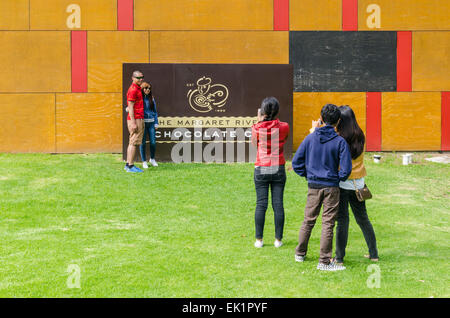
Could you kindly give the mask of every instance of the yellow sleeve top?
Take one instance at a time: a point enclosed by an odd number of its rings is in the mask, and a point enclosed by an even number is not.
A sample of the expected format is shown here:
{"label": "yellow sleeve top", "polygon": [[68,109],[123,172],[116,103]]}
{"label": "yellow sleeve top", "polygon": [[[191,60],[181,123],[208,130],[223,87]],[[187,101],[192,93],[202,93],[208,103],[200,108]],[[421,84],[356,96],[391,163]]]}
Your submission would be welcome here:
{"label": "yellow sleeve top", "polygon": [[364,151],[363,151],[360,156],[353,160],[352,158],[352,171],[348,179],[358,179],[366,176],[367,175],[366,170],[364,164]]}

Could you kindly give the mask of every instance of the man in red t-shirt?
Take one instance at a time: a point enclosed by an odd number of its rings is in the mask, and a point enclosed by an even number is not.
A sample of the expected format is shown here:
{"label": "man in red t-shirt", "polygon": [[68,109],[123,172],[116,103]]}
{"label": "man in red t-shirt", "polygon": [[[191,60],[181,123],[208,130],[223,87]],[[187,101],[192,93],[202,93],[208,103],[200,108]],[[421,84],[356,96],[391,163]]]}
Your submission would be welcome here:
{"label": "man in red t-shirt", "polygon": [[137,149],[137,147],[141,145],[144,129],[144,122],[143,124],[144,112],[143,98],[140,85],[142,84],[144,76],[141,71],[134,71],[132,77],[132,83],[128,90],[127,95],[128,114],[127,119],[127,124],[130,136],[129,137],[129,144],[127,150],[127,162],[124,169],[128,172],[142,172],[144,171],[134,166],[134,160]]}

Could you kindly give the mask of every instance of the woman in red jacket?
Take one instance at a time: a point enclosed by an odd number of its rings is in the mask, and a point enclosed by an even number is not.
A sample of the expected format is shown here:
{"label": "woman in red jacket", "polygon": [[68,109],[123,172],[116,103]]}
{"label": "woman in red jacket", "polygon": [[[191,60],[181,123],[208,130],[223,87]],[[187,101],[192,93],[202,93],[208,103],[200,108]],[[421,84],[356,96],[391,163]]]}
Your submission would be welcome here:
{"label": "woman in red jacket", "polygon": [[283,197],[286,180],[285,163],[283,148],[289,133],[289,126],[287,122],[282,122],[278,119],[279,109],[279,101],[274,97],[267,97],[262,102],[261,107],[258,111],[258,123],[252,126],[252,144],[257,147],[257,153],[254,174],[254,180],[257,199],[255,213],[255,218],[256,240],[254,246],[260,249],[263,245],[263,233],[265,220],[265,216],[268,205],[268,192],[270,186],[272,199],[272,206],[274,211],[275,229],[275,247],[280,247],[282,244],[284,221],[284,216]]}

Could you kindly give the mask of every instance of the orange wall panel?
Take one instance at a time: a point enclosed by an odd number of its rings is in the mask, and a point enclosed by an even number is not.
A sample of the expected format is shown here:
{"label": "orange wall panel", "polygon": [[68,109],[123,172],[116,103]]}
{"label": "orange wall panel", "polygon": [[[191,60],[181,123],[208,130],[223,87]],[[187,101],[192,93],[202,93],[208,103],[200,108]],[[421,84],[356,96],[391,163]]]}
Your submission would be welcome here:
{"label": "orange wall panel", "polygon": [[88,46],[88,92],[122,92],[122,63],[149,63],[148,32],[140,31],[100,32],[90,31],[87,38]]}
{"label": "orange wall panel", "polygon": [[432,92],[392,92],[392,93],[382,93],[382,151],[388,151],[395,150],[400,151],[429,150],[440,150],[441,144],[441,94]]}
{"label": "orange wall panel", "polygon": [[55,152],[55,94],[0,94],[0,152]]}
{"label": "orange wall panel", "polygon": [[357,92],[304,92],[300,93],[294,93],[294,99],[293,103],[294,107],[293,112],[293,149],[296,150],[303,140],[309,133],[309,129],[311,128],[311,121],[320,118],[320,112],[323,106],[329,103],[339,106],[343,105],[347,105],[351,107],[355,113],[356,118],[361,128],[365,134],[366,128],[366,94]]}
{"label": "orange wall panel", "polygon": [[[117,0],[34,0],[30,0],[30,22],[32,30],[117,30]],[[72,11],[67,12],[67,7],[72,4],[79,5],[81,19],[79,28],[76,26],[70,29],[67,23],[68,18],[76,11]]]}
{"label": "orange wall panel", "polygon": [[135,8],[134,14],[135,18],[135,29],[138,30],[273,30],[273,0],[203,0],[175,0],[170,1],[164,0],[134,0]]}
{"label": "orange wall panel", "polygon": [[413,32],[412,65],[412,79],[413,91],[450,91],[450,32]]}
{"label": "orange wall panel", "polygon": [[342,1],[316,0],[290,0],[290,30],[342,30]]}
{"label": "orange wall panel", "polygon": [[77,94],[56,94],[56,148],[58,152],[63,153],[96,152],[121,152],[122,148],[122,97],[120,93],[104,94],[79,93]]}
{"label": "orange wall panel", "polygon": [[152,31],[150,34],[150,62],[155,63],[259,63],[263,64],[270,63],[289,63],[289,33],[278,31],[184,31],[177,32],[168,31]]}
{"label": "orange wall panel", "polygon": [[29,0],[0,0],[0,30],[29,30]]}
{"label": "orange wall panel", "polygon": [[70,32],[57,31],[35,31],[31,32],[17,31],[0,31],[0,42],[2,46],[0,53],[0,92],[67,92],[71,90]]}
{"label": "orange wall panel", "polygon": [[[446,0],[359,0],[358,5],[358,29],[361,30],[450,30],[450,1]],[[374,12],[367,12],[368,5],[378,5],[380,10],[380,28],[369,28],[367,22],[368,17]]]}

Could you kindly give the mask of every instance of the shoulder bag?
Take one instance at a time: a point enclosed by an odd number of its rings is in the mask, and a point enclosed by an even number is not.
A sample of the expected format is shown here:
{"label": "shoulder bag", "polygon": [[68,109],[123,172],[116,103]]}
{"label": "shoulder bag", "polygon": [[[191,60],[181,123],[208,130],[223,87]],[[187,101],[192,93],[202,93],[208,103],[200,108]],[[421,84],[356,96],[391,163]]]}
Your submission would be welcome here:
{"label": "shoulder bag", "polygon": [[358,189],[357,190],[355,181],[353,179],[353,182],[355,186],[355,191],[357,199],[361,202],[372,198],[372,195],[366,184],[363,185],[365,186],[361,189]]}

